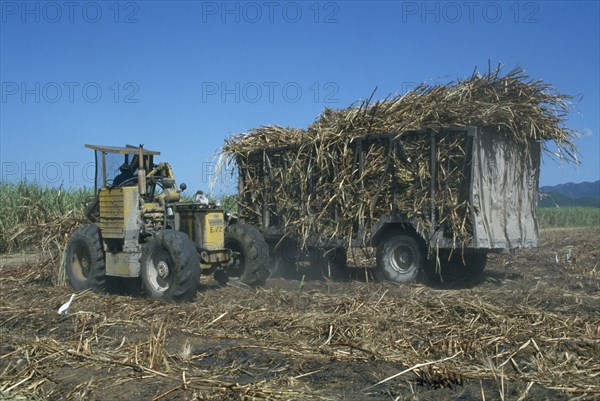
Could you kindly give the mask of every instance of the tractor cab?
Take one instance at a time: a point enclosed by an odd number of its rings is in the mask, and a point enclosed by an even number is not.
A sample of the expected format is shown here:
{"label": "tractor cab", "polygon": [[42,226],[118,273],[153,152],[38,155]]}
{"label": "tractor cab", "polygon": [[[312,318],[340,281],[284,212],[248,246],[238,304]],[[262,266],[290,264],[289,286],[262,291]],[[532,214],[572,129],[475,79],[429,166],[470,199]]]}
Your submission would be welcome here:
{"label": "tractor cab", "polygon": [[[110,188],[133,186],[137,186],[141,195],[150,200],[155,196],[167,190],[172,198],[178,192],[175,187],[175,180],[170,166],[167,162],[154,163],[154,156],[160,155],[160,152],[144,149],[142,145],[138,147],[129,145],[122,147],[86,145],[86,147],[95,151],[96,170],[95,179],[95,189]],[[181,192],[186,189],[186,185],[182,184],[180,188]]]}

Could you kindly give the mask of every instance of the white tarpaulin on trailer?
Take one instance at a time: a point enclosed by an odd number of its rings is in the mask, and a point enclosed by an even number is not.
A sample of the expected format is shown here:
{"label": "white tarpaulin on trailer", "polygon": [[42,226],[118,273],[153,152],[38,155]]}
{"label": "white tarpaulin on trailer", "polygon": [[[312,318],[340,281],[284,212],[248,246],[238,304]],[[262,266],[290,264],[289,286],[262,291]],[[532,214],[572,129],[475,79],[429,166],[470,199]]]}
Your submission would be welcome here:
{"label": "white tarpaulin on trailer", "polygon": [[528,247],[538,246],[539,236],[536,215],[536,209],[538,188],[540,148],[539,143],[532,144],[528,155],[523,153],[523,144],[517,144],[511,137],[480,129],[474,139],[472,166],[472,190],[471,197],[474,247],[490,249]]}

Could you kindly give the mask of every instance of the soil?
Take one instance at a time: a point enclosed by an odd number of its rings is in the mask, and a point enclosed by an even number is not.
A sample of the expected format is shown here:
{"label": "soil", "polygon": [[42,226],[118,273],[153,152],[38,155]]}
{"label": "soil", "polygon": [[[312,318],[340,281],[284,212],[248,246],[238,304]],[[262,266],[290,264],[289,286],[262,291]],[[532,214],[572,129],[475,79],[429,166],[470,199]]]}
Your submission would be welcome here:
{"label": "soil", "polygon": [[540,248],[509,254],[490,255],[484,275],[476,281],[433,286],[422,283],[403,285],[371,282],[371,259],[349,257],[351,279],[342,281],[269,279],[263,288],[252,289],[233,281],[221,287],[210,277],[202,277],[202,288],[192,303],[174,305],[121,293],[79,293],[64,316],[56,312],[73,292],[68,286],[56,285],[57,262],[42,259],[37,254],[0,255],[0,400],[444,400],[533,400],[600,399],[600,227],[542,230]]}

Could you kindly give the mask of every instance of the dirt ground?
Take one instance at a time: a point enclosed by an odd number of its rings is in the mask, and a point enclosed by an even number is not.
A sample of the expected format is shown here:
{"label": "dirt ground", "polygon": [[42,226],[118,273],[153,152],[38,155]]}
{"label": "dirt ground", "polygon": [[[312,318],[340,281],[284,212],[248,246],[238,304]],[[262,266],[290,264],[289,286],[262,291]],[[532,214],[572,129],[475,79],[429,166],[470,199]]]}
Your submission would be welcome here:
{"label": "dirt ground", "polygon": [[444,400],[533,400],[600,399],[600,228],[544,230],[540,248],[511,255],[492,255],[481,281],[437,289],[423,284],[400,285],[368,282],[363,268],[354,268],[357,279],[342,281],[270,279],[265,287],[255,290],[233,283],[221,288],[210,278],[203,278],[202,290],[192,304],[174,305],[118,294],[78,293],[66,316],[57,314],[58,307],[69,299],[71,288],[52,284],[57,270],[56,263],[40,262],[36,254],[2,255],[0,262],[0,400]]}

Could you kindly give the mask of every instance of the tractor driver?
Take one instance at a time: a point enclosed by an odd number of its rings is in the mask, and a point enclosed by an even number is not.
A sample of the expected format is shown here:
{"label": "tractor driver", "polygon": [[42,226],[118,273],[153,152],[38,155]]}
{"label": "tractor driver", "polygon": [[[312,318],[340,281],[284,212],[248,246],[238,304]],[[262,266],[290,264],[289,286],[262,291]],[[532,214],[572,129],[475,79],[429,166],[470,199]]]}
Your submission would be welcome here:
{"label": "tractor driver", "polygon": [[128,158],[126,155],[125,162],[119,167],[120,173],[113,179],[113,187],[122,186],[126,181],[130,181],[126,185],[133,185],[135,182],[134,177],[136,177],[135,172],[137,168],[138,162],[138,157],[136,154],[132,159],[131,163],[128,163]]}
{"label": "tractor driver", "polygon": [[133,184],[134,180],[132,178],[136,177],[134,173],[136,168],[133,164],[124,163],[119,167],[120,173],[113,179],[113,186],[115,187],[120,186],[127,181],[132,181],[128,184]]}

